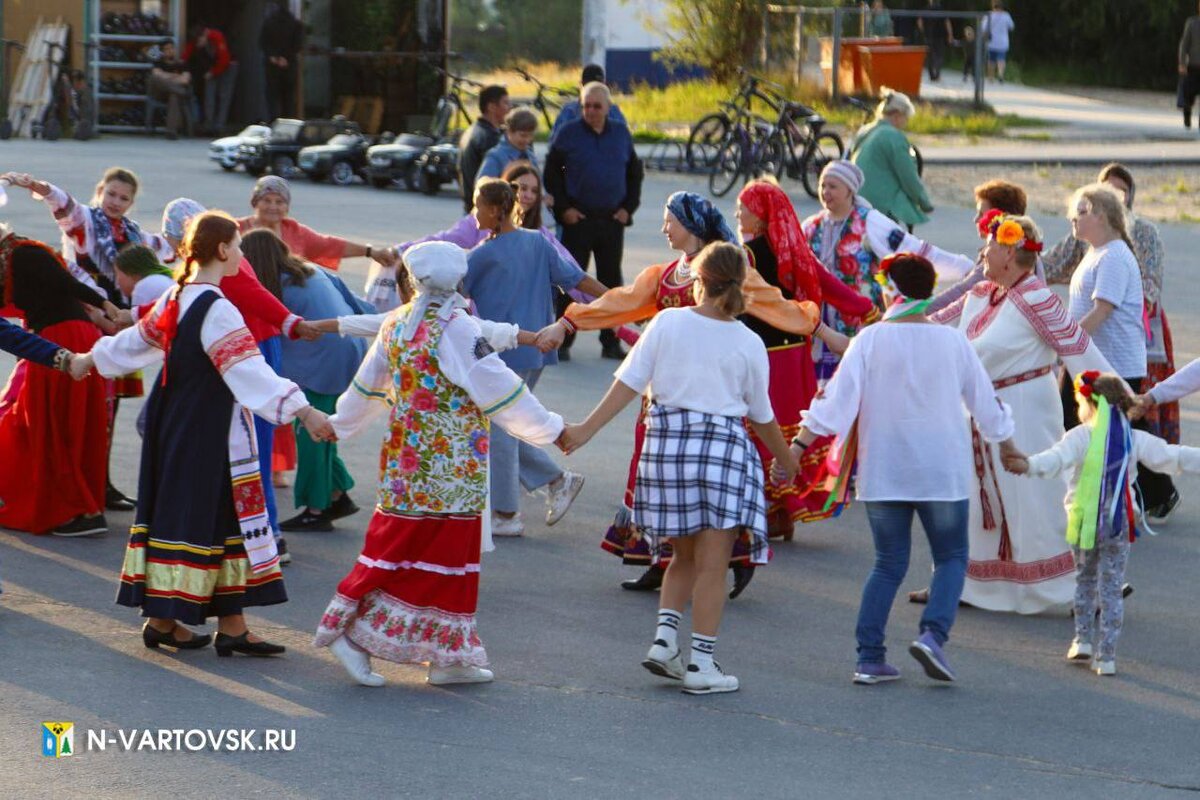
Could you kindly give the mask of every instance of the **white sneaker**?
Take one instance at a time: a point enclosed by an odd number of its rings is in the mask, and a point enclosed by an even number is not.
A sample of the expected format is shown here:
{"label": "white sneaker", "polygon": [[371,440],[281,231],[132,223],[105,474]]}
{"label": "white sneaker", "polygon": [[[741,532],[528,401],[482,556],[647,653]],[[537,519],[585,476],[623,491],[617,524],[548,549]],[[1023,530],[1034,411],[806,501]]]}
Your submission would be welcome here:
{"label": "white sneaker", "polygon": [[641,663],[649,671],[658,676],[674,680],[684,680],[685,672],[679,648],[672,650],[668,648],[664,640],[657,639],[650,648],[645,658]]}
{"label": "white sneaker", "polygon": [[1067,660],[1080,662],[1092,660],[1093,650],[1091,643],[1085,642],[1078,639],[1073,639],[1066,656]]}
{"label": "white sneaker", "polygon": [[492,527],[492,535],[496,537],[519,537],[523,535],[524,531],[524,527],[520,512],[510,517],[505,517],[493,512],[491,517]]}
{"label": "white sneaker", "polygon": [[714,669],[702,671],[694,664],[689,664],[684,675],[682,692],[697,695],[733,692],[739,690],[739,680],[735,677],[724,674],[719,665],[714,662]]}
{"label": "white sneaker", "polygon": [[547,503],[546,524],[553,527],[566,513],[584,485],[585,479],[583,475],[569,471],[564,471],[556,489],[551,488],[553,483],[547,486]]}
{"label": "white sneaker", "polygon": [[440,667],[431,664],[429,668],[427,682],[433,685],[463,684],[472,683],[486,683],[494,680],[494,672],[480,667],[459,665]]}
{"label": "white sneaker", "polygon": [[1114,676],[1116,673],[1115,660],[1097,660],[1093,662],[1093,669],[1096,674],[1102,676]]}
{"label": "white sneaker", "polygon": [[344,635],[339,637],[328,647],[353,679],[362,685],[372,687],[379,687],[385,685],[386,681],[384,677],[372,671],[370,665],[370,658],[368,654],[353,644]]}

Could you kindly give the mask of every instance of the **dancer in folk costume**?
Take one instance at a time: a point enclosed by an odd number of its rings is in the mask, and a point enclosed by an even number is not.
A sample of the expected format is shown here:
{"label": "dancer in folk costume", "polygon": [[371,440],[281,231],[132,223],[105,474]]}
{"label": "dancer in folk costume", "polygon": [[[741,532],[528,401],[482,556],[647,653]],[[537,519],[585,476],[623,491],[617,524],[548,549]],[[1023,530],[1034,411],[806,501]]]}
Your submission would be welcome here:
{"label": "dancer in folk costume", "polygon": [[[701,295],[695,307],[668,309],[657,315],[616,373],[616,378],[606,395],[582,424],[567,428],[562,439],[568,453],[581,446],[643,391],[650,397],[643,448],[639,456],[633,519],[657,557],[669,539],[674,553],[665,575],[655,637],[642,665],[656,675],[682,682],[685,694],[708,694],[738,691],[739,679],[723,672],[713,656],[725,600],[724,573],[737,537],[749,535],[751,563],[766,564],[768,554],[762,466],[746,432],[744,418],[767,445],[786,481],[795,477],[798,465],[773,418],[768,391],[768,359],[762,340],[736,319],[745,308],[741,289],[748,269],[745,252],[732,243],[720,242],[706,246],[696,257],[695,268]],[[690,660],[685,670],[676,634],[682,612],[690,598],[693,612]]]}
{"label": "dancer in folk costume", "polygon": [[[31,368],[29,364],[47,364],[45,352],[17,362],[0,401],[0,503],[0,527],[72,537],[106,532],[107,524],[104,516],[108,430],[107,388],[104,380],[96,375],[78,383],[49,370]],[[88,351],[100,335],[86,310],[107,307],[115,315],[116,309],[96,291],[73,277],[56,251],[39,241],[22,238],[0,225],[0,295],[3,299],[2,316],[22,316],[29,329],[65,353]],[[22,329],[6,324],[7,334],[17,339]]]}
{"label": "dancer in folk costume", "polygon": [[[676,260],[647,267],[628,285],[611,289],[590,303],[572,303],[558,322],[543,332],[559,340],[568,331],[602,329],[650,319],[664,309],[696,305],[693,289],[696,277],[690,263],[704,246],[717,241],[734,242],[734,236],[719,211],[706,199],[692,192],[678,192],[670,196],[664,211],[663,231],[671,248],[681,254]],[[661,586],[663,570],[669,561],[669,550],[659,555],[660,566],[653,564],[648,544],[632,524],[631,516],[635,491],[637,467],[645,435],[647,407],[644,403],[635,424],[634,445],[623,503],[600,546],[623,559],[625,564],[650,565],[640,578],[622,582],[621,587],[632,590],[652,590]],[[747,270],[742,292],[745,299],[745,313],[764,321],[776,329],[798,336],[811,336],[819,325],[819,307],[810,300],[786,299],[779,289],[767,283],[755,269]],[[733,597],[740,593],[753,577],[747,538],[737,543],[733,556],[735,579]]]}
{"label": "dancer in folk costume", "polygon": [[1066,656],[1070,662],[1089,663],[1098,675],[1116,675],[1115,649],[1123,624],[1123,583],[1131,544],[1140,532],[1133,485],[1140,464],[1166,474],[1200,473],[1200,449],[1170,444],[1148,432],[1132,429],[1125,413],[1136,405],[1123,380],[1115,375],[1089,371],[1078,374],[1073,383],[1081,424],[1069,431],[1051,447],[1032,455],[1006,454],[1004,464],[1009,471],[1038,478],[1059,478],[1069,473],[1064,504],[1067,510],[1066,539],[1071,548],[1075,565],[1074,619],[1075,635]]}
{"label": "dancer in folk costume", "polygon": [[[44,201],[62,232],[61,252],[64,260],[73,275],[82,282],[98,290],[117,306],[127,309],[129,301],[116,284],[115,261],[120,248],[127,244],[142,244],[151,248],[160,260],[168,263],[175,258],[174,248],[161,236],[144,231],[139,224],[127,216],[134,202],[139,186],[138,178],[131,170],[113,166],[106,171],[96,186],[91,205],[85,205],[57,186],[23,173],[8,173],[4,176],[11,184],[28,188],[35,199]],[[111,387],[111,406],[109,424],[109,456],[111,461],[111,444],[120,398],[143,396],[142,374],[115,376]],[[135,501],[112,486],[110,475],[106,493],[106,507],[111,510],[133,510]],[[94,315],[93,320],[107,332],[115,332],[115,328]]]}
{"label": "dancer in folk costume", "polygon": [[428,663],[430,684],[487,682],[493,678],[476,626],[481,549],[492,549],[487,517],[489,426],[491,422],[534,444],[548,444],[560,438],[562,418],[546,410],[487,344],[457,288],[467,272],[466,253],[452,243],[432,242],[414,246],[404,255],[406,267],[417,285],[415,300],[395,310],[386,321],[347,392],[340,397],[331,423],[341,439],[353,435],[391,407],[389,425],[381,450],[378,502],[356,565],[338,587],[319,624],[315,644],[329,647],[359,684],[379,687],[385,680],[370,669],[370,656],[400,663]]}
{"label": "dancer in folk costume", "polygon": [[211,639],[183,626],[219,617],[215,646],[220,657],[237,652],[260,656],[280,654],[284,648],[252,636],[245,625],[244,608],[286,602],[278,554],[265,511],[252,414],[264,415],[279,425],[299,417],[313,436],[331,437],[326,416],[309,405],[298,385],[279,377],[265,362],[241,316],[217,287],[222,277],[236,273],[242,256],[236,222],[222,212],[206,212],[191,222],[183,247],[184,262],[175,289],[164,295],[136,326],[99,341],[78,368],[113,375],[150,366],[162,358],[164,367],[150,394],[140,473],[139,503],[122,570],[118,604],[139,608],[148,620],[142,631],[145,646],[190,649],[206,646]]}
{"label": "dancer in folk costume", "polygon": [[[1000,398],[1012,408],[1015,425],[1014,444],[1024,452],[1037,452],[1052,446],[1063,434],[1061,407],[1054,404],[1057,387],[1055,364],[1060,359],[1073,374],[1092,369],[1109,370],[1108,363],[1087,333],[1071,319],[1061,301],[1033,272],[1042,245],[1040,232],[1029,217],[994,217],[985,256],[985,278],[955,303],[933,316],[933,320],[962,330],[990,376]],[[1071,553],[1059,534],[1066,522],[1059,499],[1066,488],[1060,479],[1026,484],[998,469],[995,449],[974,435],[975,458],[970,523],[970,559],[962,600],[988,610],[1035,614],[1070,602],[1073,590]],[[918,595],[909,599],[920,602],[925,599]]]}
{"label": "dancer in folk costume", "polygon": [[[765,181],[752,181],[738,195],[737,220],[751,265],[767,283],[779,288],[786,300],[804,300],[834,308],[843,319],[864,320],[879,318],[873,302],[832,275],[812,254],[790,200],[778,185]],[[821,322],[812,336],[799,336],[777,328],[748,314],[740,319],[762,339],[767,348],[770,365],[770,397],[776,420],[788,439],[798,432],[801,412],[807,409],[818,388],[813,357],[813,339],[829,340],[835,353],[844,350],[845,337]],[[766,484],[769,536],[792,539],[795,520],[810,522],[838,515],[844,504],[827,504],[828,492],[812,482],[827,457],[830,440],[824,440],[804,452],[799,480],[789,485]],[[764,443],[749,430],[764,464],[769,465],[769,454]]]}

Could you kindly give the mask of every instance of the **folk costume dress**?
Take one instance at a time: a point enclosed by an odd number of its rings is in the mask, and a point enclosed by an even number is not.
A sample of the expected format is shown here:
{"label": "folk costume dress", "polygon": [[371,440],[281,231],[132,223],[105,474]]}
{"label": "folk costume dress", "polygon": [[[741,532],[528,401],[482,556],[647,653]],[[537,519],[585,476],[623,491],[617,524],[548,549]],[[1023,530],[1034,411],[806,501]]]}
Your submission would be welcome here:
{"label": "folk costume dress", "polygon": [[[64,373],[29,367],[30,361],[18,361],[0,400],[0,515],[0,527],[43,534],[81,515],[95,515],[104,510],[107,469],[108,414],[106,381],[95,374],[77,382]],[[0,241],[0,283],[7,315],[21,314],[31,330],[65,351],[88,352],[101,334],[85,312],[83,305],[101,306],[105,298],[73,277],[57,253],[43,243],[11,235]]]}
{"label": "folk costume dress", "polygon": [[[1060,358],[1073,375],[1088,370],[1112,371],[1108,363],[1089,336],[1070,317],[1059,298],[1041,281],[1031,274],[1006,290],[986,279],[932,319],[937,322],[953,325],[964,332],[992,380],[998,397],[1011,407],[1015,424],[1014,443],[1022,453],[1039,453],[1057,443],[1064,433],[1055,364]],[[985,444],[977,434],[973,436],[975,465],[969,525],[969,561],[963,601],[984,609],[1031,614],[1066,605],[1072,601],[1074,587],[1072,555],[1063,537],[1067,519],[1061,501],[1067,487],[1062,479],[1029,482],[1003,470],[996,446]]]}
{"label": "folk costume dress", "polygon": [[534,444],[551,444],[562,433],[562,417],[546,411],[518,377],[493,352],[474,320],[461,308],[431,305],[421,313],[410,341],[404,340],[404,329],[420,306],[412,301],[389,315],[331,421],[340,439],[353,435],[390,408],[389,426],[381,450],[377,505],[355,566],[338,587],[319,624],[315,644],[326,647],[343,635],[373,656],[398,663],[429,662],[436,666],[486,666],[487,658],[476,624],[481,548],[490,541],[487,524],[489,426],[493,423]]}
{"label": "folk costume dress", "polygon": [[[684,256],[670,263],[654,265],[643,270],[631,284],[611,289],[589,304],[572,303],[562,317],[572,329],[598,330],[651,319],[662,309],[695,306],[692,290],[696,277],[689,266],[688,257]],[[819,311],[814,303],[785,299],[779,289],[767,283],[757,271],[749,270],[743,288],[747,314],[793,335],[808,336],[815,328]],[[643,403],[634,428],[634,446],[622,506],[600,545],[606,550],[622,558],[625,564],[648,565],[652,559],[648,544],[632,524],[632,510],[635,496],[637,469],[646,433],[647,404]],[[733,562],[748,563],[750,556],[749,538],[742,537],[735,546]],[[664,566],[670,561],[669,546],[662,553],[658,563]]]}
{"label": "folk costume dress", "polygon": [[154,382],[149,400],[140,471],[137,512],[126,551],[117,603],[142,609],[142,615],[198,624],[211,616],[236,615],[248,607],[286,602],[276,546],[267,520],[252,415],[256,414],[283,425],[308,405],[299,386],[280,377],[267,365],[237,309],[210,283],[193,283],[160,299],[153,311],[134,326],[98,342],[92,352],[98,372],[109,375],[146,367],[165,357],[161,378]]}

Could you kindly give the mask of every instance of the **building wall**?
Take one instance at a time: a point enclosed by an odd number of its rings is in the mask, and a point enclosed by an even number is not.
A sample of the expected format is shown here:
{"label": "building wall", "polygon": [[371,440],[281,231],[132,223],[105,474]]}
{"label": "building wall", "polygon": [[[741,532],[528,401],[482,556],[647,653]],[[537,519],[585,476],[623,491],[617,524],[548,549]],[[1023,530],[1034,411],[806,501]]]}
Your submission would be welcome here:
{"label": "building wall", "polygon": [[[13,39],[25,43],[38,19],[42,17],[44,22],[54,22],[59,16],[71,26],[72,64],[77,67],[82,64],[85,27],[84,0],[0,0],[3,29],[3,38]],[[14,73],[19,62],[19,58],[14,52],[9,67]]]}

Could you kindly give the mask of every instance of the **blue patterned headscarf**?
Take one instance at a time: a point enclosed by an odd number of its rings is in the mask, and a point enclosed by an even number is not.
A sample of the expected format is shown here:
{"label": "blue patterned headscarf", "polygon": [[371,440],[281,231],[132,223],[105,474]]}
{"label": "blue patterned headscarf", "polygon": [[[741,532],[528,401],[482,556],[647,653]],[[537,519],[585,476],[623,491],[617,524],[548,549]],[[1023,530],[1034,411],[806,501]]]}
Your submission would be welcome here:
{"label": "blue patterned headscarf", "polygon": [[666,208],[688,231],[699,238],[706,244],[716,241],[737,243],[736,239],[721,213],[710,201],[698,194],[691,192],[677,191],[668,198]]}

